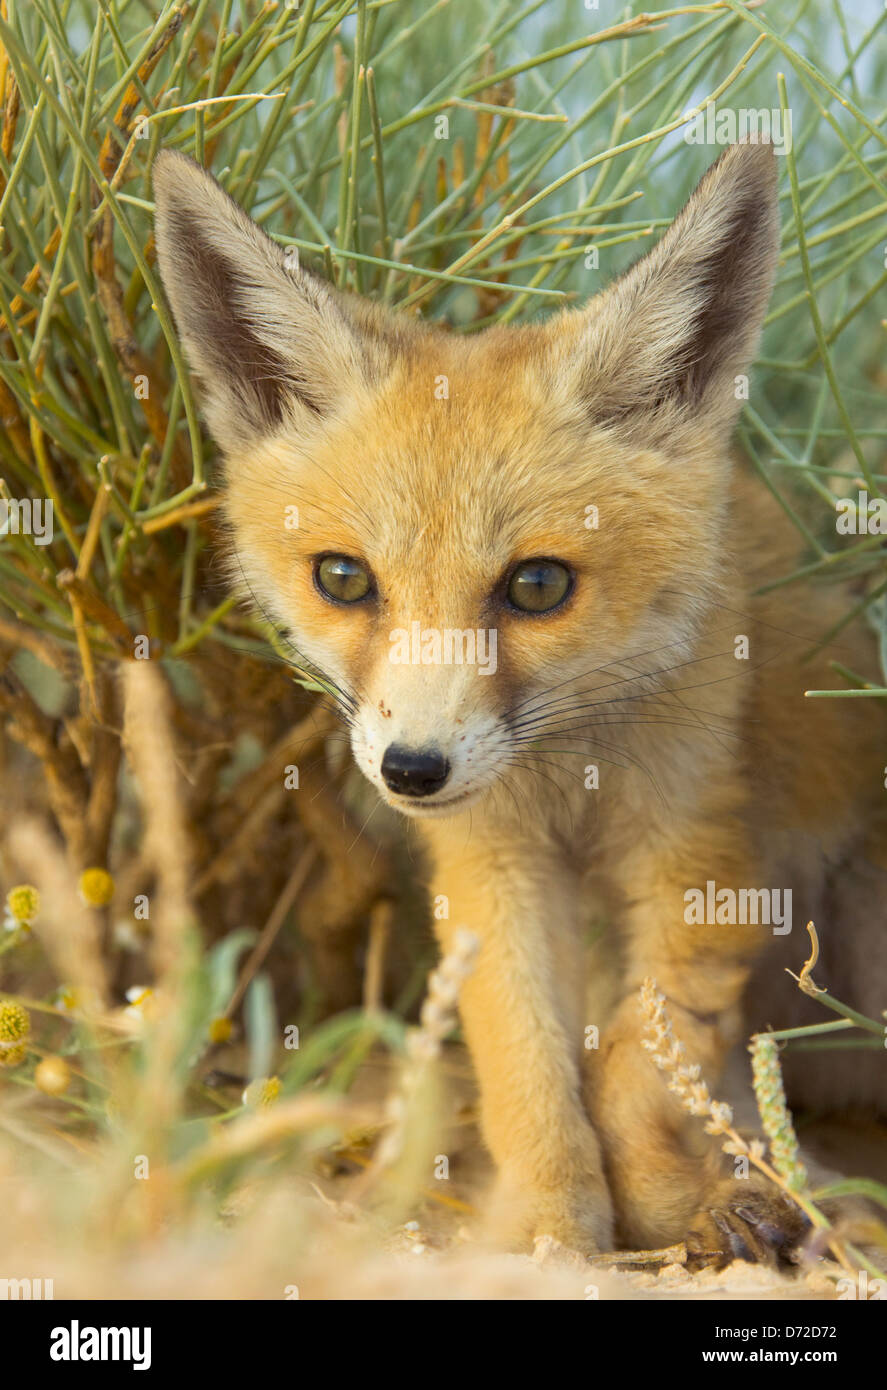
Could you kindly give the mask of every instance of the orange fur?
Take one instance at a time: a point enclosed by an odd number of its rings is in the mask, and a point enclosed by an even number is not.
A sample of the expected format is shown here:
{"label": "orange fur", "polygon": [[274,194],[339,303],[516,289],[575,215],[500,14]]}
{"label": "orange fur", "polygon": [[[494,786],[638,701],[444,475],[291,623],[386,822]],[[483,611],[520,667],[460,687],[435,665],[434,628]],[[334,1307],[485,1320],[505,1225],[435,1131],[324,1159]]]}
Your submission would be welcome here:
{"label": "orange fur", "polygon": [[[460,1005],[480,1084],[484,1135],[500,1169],[498,1215],[521,1239],[543,1230],[586,1249],[620,1240],[657,1245],[678,1238],[721,1182],[720,1153],[680,1110],[641,1047],[636,988],[651,973],[668,997],[681,1035],[713,1084],[726,1048],[739,1036],[743,988],[771,933],[755,926],[687,925],[683,895],[713,879],[719,886],[791,889],[809,911],[822,901],[833,867],[859,854],[882,789],[883,733],[873,708],[803,701],[804,686],[830,683],[824,655],[802,668],[798,657],[846,606],[846,594],[818,589],[815,606],[794,586],[754,599],[756,586],[792,565],[785,518],[730,462],[729,435],[738,406],[733,381],[752,359],[776,261],[777,227],[773,154],[756,145],[732,147],[711,171],[658,247],[588,307],[537,325],[462,338],[348,298],[282,262],[282,254],[196,165],[168,154],[156,165],[159,264],[192,362],[205,381],[207,415],[226,456],[228,507],[237,565],[257,600],[292,632],[295,648],[337,685],[358,764],[386,800],[414,818],[430,859],[432,892],[450,905],[438,935],[466,925],[481,936],[480,958]],[[499,665],[487,678],[469,664],[392,664],[390,635],[417,621],[423,629],[496,630]],[[540,556],[567,566],[574,586],[563,604],[540,616],[512,609],[501,588],[516,563]],[[385,781],[382,757],[391,744],[438,749],[450,767],[440,798],[404,796]],[[355,556],[374,580],[368,600],[338,607],[319,593],[314,573],[319,555]],[[597,903],[613,926],[584,977],[584,930]],[[873,669],[866,638],[843,633],[843,660],[866,673]],[[801,963],[803,921],[795,911],[792,945]],[[601,1028],[601,1048],[585,1050],[588,1024]],[[748,637],[748,660],[735,656],[738,637]],[[290,506],[298,507],[298,529],[284,524]],[[593,763],[600,785],[585,785]]]}

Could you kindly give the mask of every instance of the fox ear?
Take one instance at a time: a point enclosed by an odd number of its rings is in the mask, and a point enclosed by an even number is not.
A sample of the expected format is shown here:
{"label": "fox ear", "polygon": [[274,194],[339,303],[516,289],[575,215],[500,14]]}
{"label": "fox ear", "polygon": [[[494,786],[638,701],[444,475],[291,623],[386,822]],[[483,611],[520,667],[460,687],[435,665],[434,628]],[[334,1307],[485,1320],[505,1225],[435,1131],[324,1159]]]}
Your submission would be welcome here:
{"label": "fox ear", "polygon": [[213,177],[191,159],[179,153],[163,152],[155,160],[152,171],[156,210],[156,241],[161,277],[190,360],[204,383],[204,406],[211,429],[223,448],[247,444],[287,423],[307,423],[329,413],[367,377],[364,346],[338,309],[335,293],[308,271],[287,263],[283,250],[227,195]]}
{"label": "fox ear", "polygon": [[589,307],[582,336],[581,390],[584,407],[594,424],[620,426],[652,442],[670,437],[695,424],[721,432],[730,429],[739,406],[735,377],[747,369],[755,353],[776,267],[779,226],[775,156],[769,144],[742,143],[731,146],[707,172],[660,242]]}

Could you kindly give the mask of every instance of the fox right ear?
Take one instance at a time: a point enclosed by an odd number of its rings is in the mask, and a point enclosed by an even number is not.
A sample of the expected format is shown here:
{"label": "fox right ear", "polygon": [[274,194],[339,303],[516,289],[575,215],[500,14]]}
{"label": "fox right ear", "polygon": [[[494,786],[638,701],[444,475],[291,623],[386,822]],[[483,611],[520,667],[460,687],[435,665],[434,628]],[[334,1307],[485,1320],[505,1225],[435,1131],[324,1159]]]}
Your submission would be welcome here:
{"label": "fox right ear", "polygon": [[156,240],[160,272],[187,355],[204,383],[203,404],[212,431],[223,449],[246,445],[287,425],[303,427],[331,413],[368,378],[366,347],[338,309],[335,297],[322,280],[286,260],[283,250],[231,199],[208,172],[183,154],[163,151],[155,160],[152,171],[156,210]]}
{"label": "fox right ear", "polygon": [[775,273],[779,243],[776,161],[770,144],[742,143],[731,145],[710,169],[657,245],[583,310],[565,319],[580,342],[571,346],[574,366],[568,379],[583,402],[588,422],[634,432],[644,443],[678,441],[687,430],[727,434],[739,409],[735,378],[747,371],[755,352]]}

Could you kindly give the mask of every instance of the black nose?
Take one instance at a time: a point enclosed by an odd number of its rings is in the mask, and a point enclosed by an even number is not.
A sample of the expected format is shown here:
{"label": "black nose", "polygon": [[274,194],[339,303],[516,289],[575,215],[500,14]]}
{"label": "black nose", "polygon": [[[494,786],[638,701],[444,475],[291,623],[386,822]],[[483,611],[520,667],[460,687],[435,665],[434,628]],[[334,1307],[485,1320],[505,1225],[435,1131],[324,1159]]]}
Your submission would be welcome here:
{"label": "black nose", "polygon": [[387,786],[393,791],[402,795],[419,797],[432,795],[444,785],[450,772],[449,762],[441,753],[433,749],[414,749],[392,744],[385,751],[381,765],[381,772]]}

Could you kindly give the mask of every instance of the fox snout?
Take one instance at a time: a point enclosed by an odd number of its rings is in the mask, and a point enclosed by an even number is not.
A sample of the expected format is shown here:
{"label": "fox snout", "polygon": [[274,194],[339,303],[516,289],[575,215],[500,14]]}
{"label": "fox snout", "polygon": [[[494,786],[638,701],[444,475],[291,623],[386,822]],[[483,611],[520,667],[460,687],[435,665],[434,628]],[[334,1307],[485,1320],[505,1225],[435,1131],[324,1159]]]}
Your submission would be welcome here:
{"label": "fox snout", "polygon": [[484,697],[491,686],[475,672],[437,666],[400,671],[394,678],[388,669],[381,670],[377,681],[370,681],[364,699],[360,700],[352,718],[351,741],[356,764],[390,805],[407,814],[425,816],[466,807],[494,783],[507,753],[508,733],[492,699]]}
{"label": "fox snout", "polygon": [[382,777],[387,787],[396,794],[414,797],[425,797],[435,795],[446,783],[451,770],[449,760],[436,748],[416,749],[393,743],[385,750],[380,767]]}

